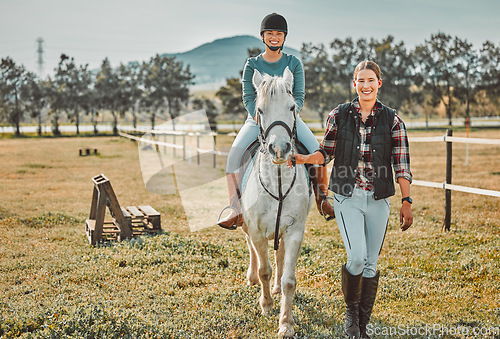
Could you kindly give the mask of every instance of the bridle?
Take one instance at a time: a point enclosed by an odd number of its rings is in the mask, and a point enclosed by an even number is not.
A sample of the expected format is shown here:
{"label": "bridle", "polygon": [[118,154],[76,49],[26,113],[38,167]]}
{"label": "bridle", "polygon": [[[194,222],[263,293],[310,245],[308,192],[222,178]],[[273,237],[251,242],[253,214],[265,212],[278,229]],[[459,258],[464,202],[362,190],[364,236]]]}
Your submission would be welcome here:
{"label": "bridle", "polygon": [[[273,122],[264,130],[261,123],[262,119],[262,114],[263,114],[262,110],[258,109],[256,115],[257,113],[257,124],[259,127],[259,134],[258,136],[262,154],[263,153],[267,153],[267,143],[266,139],[272,128],[278,126],[282,126],[286,131],[290,138],[292,145],[294,145],[297,138],[297,114],[294,109],[293,115],[294,119],[292,130],[284,121],[278,120]],[[292,95],[291,91],[286,92],[290,95]]]}
{"label": "bridle", "polygon": [[[278,250],[279,246],[279,227],[283,203],[286,197],[287,197],[295,183],[297,174],[297,166],[294,166],[294,173],[292,181],[287,191],[283,195],[282,184],[281,165],[277,165],[278,177],[278,195],[274,194],[267,188],[262,179],[260,165],[260,158],[259,156],[258,173],[259,181],[266,192],[274,199],[278,201],[278,209],[275,227],[274,246],[274,250]],[[261,123],[263,113],[259,108],[257,111],[257,123],[259,127],[259,132],[260,152],[264,154],[268,153],[267,143],[266,139],[272,128],[277,126],[281,126],[285,129],[289,136],[292,144],[292,152],[293,152],[297,138],[297,115],[294,109],[293,113],[294,121],[292,129],[284,121],[278,120],[272,123],[264,130]],[[288,94],[293,95],[289,91]]]}

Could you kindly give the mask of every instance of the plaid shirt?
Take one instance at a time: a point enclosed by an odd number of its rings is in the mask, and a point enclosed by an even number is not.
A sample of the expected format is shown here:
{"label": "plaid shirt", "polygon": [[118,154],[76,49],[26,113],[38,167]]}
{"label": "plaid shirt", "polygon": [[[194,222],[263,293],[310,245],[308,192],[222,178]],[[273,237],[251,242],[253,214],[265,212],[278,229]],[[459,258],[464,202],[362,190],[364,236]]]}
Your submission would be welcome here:
{"label": "plaid shirt", "polygon": [[[356,186],[366,190],[373,190],[373,169],[371,157],[371,144],[369,141],[371,138],[371,132],[375,110],[383,105],[377,100],[370,114],[363,124],[361,117],[359,101],[356,98],[353,103],[359,115],[360,127],[359,125],[360,143],[360,157],[358,163],[358,169],[356,179]],[[391,130],[392,142],[392,163],[395,173],[395,179],[402,177],[412,182],[412,174],[410,170],[410,159],[408,142],[406,130],[404,123],[400,117],[396,114],[394,118],[394,122]],[[325,160],[327,164],[333,159],[335,151],[338,119],[338,107],[328,114],[327,125],[324,137],[320,144],[320,149],[324,150],[328,156]]]}

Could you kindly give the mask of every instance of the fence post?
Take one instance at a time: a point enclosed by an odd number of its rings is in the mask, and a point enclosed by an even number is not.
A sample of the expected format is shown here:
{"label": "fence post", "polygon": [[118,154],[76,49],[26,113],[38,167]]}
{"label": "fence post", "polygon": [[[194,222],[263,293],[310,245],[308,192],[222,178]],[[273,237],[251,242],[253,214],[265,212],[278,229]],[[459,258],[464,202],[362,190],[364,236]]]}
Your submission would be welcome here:
{"label": "fence post", "polygon": [[213,137],[213,152],[214,150],[213,157],[213,168],[216,168],[217,155],[216,153],[217,149],[216,144],[216,134],[214,134]]}
{"label": "fence post", "polygon": [[[452,141],[446,141],[446,181],[447,185],[452,183]],[[445,231],[449,231],[451,224],[451,189],[445,189],[445,216],[444,225]],[[452,136],[453,132],[450,128],[447,131],[447,136]]]}
{"label": "fence post", "polygon": [[[173,144],[176,145],[176,138],[175,131],[173,131]],[[176,147],[173,147],[173,156],[175,160],[176,154]]]}
{"label": "fence post", "polygon": [[200,154],[199,150],[200,146],[200,133],[198,133],[200,132],[196,133],[196,143],[197,147],[196,151],[197,157],[197,165],[200,165]]}
{"label": "fence post", "polygon": [[[466,160],[465,165],[469,165],[469,144],[467,141],[466,146]],[[469,117],[466,117],[466,137],[469,138],[469,128],[470,122]]]}
{"label": "fence post", "polygon": [[185,135],[183,132],[182,136],[183,150],[183,160],[187,159],[186,158],[186,146]]}

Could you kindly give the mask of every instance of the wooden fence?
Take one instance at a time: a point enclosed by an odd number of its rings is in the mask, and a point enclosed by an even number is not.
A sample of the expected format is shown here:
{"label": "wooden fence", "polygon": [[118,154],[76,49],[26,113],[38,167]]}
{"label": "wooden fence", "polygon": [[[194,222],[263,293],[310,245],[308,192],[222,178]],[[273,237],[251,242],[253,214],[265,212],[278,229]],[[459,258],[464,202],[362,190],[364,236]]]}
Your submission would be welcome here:
{"label": "wooden fence", "polygon": [[[457,185],[452,185],[452,146],[453,142],[470,144],[484,144],[500,146],[500,139],[489,139],[457,137],[452,137],[452,130],[448,130],[446,135],[433,137],[419,137],[409,138],[409,142],[446,142],[446,173],[444,182],[434,182],[417,180],[413,180],[412,185],[444,189],[445,191],[445,211],[444,226],[445,230],[450,230],[451,220],[451,191],[458,191],[462,192],[496,197],[500,197],[500,191],[482,189]],[[149,134],[153,135],[153,140],[148,139],[136,136],[137,133],[144,134],[144,131],[129,131],[129,134],[122,131],[118,132],[120,136],[148,144],[154,145],[158,152],[160,146],[165,147],[169,147],[175,150],[181,149],[183,153],[183,160],[186,160],[186,136],[193,136],[197,138],[197,147],[195,149],[199,165],[200,154],[213,154],[213,163],[214,169],[217,165],[217,156],[227,156],[228,152],[221,152],[216,150],[216,138],[218,134],[213,132],[209,133],[214,139],[214,145],[212,150],[199,148],[199,139],[202,134],[198,132],[189,132],[163,131],[150,131]],[[161,136],[166,137],[171,136],[173,143],[155,140]],[[176,144],[177,138],[181,138],[182,144],[180,145]],[[319,140],[323,137],[317,137]]]}

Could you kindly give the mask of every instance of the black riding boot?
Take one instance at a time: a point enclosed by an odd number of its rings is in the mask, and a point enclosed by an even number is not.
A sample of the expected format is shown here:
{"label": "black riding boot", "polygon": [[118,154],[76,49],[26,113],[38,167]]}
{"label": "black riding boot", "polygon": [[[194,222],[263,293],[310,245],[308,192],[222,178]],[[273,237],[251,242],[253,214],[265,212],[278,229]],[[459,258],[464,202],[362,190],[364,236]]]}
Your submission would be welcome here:
{"label": "black riding boot", "polygon": [[365,339],[370,339],[370,336],[366,333],[371,314],[376,296],[379,280],[380,271],[377,271],[375,277],[369,278],[362,277],[361,287],[361,291],[359,307],[359,325],[361,337]]}
{"label": "black riding boot", "polygon": [[342,289],[344,296],[346,307],[344,327],[345,332],[348,338],[359,338],[360,334],[359,323],[359,305],[361,285],[362,274],[355,276],[350,274],[344,264],[342,267]]}

